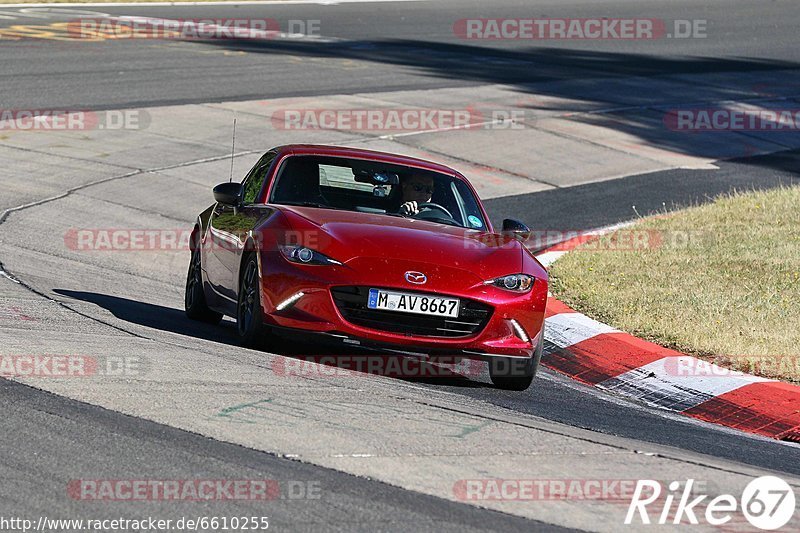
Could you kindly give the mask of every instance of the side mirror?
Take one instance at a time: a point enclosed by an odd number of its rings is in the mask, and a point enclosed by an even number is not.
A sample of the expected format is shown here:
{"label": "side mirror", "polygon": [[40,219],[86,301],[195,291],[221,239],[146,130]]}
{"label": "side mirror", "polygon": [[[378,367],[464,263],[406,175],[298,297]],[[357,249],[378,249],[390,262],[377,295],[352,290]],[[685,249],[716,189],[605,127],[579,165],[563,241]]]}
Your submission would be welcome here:
{"label": "side mirror", "polygon": [[354,169],[354,178],[357,183],[367,183],[378,186],[393,185],[391,186],[399,185],[400,181],[397,174],[385,171],[376,171],[362,168],[362,169]]}
{"label": "side mirror", "polygon": [[530,237],[531,231],[529,227],[525,224],[517,220],[513,219],[504,219],[503,222],[502,231],[505,233],[512,233],[516,236],[522,240],[526,240]]}
{"label": "side mirror", "polygon": [[513,219],[504,219],[503,223],[502,232],[524,232],[528,233],[532,230],[525,224],[517,220]]}
{"label": "side mirror", "polygon": [[215,200],[220,204],[237,207],[240,204],[241,184],[231,182],[229,183],[223,183],[214,187],[213,192]]}

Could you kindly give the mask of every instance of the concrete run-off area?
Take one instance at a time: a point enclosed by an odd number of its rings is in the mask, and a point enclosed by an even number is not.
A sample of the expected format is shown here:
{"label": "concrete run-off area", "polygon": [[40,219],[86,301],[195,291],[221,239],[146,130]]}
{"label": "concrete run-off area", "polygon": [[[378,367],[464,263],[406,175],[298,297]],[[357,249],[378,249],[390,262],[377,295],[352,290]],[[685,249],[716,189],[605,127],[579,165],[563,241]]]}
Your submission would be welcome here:
{"label": "concrete run-off area", "polygon": [[[516,497],[474,497],[464,490],[470,480],[703,480],[712,494],[739,494],[760,469],[671,448],[578,429],[406,381],[358,374],[286,376],[273,370],[281,355],[237,347],[229,320],[214,329],[187,322],[181,311],[188,254],[184,250],[131,252],[89,251],[69,246],[64,237],[76,229],[185,229],[212,200],[211,187],[230,178],[232,124],[237,120],[233,180],[241,179],[262,152],[275,145],[298,142],[340,144],[408,154],[447,163],[467,175],[483,198],[498,198],[678,167],[709,168],[718,159],[779,151],[800,145],[798,136],[731,132],[690,134],[667,129],[662,112],[684,104],[670,99],[675,93],[712,103],[730,99],[731,89],[720,76],[711,83],[699,76],[652,81],[651,100],[612,106],[587,103],[586,99],[558,97],[545,85],[539,93],[496,86],[164,107],[129,110],[127,126],[100,128],[108,116],[80,129],[5,129],[0,131],[1,178],[5,186],[0,209],[5,210],[0,227],[0,321],[3,327],[3,355],[66,354],[116,362],[115,370],[82,377],[17,378],[21,382],[74,399],[224,441],[361,476],[419,492],[534,519],[589,530],[618,531],[627,511],[626,501],[586,498],[534,501]],[[414,130],[303,129],[274,119],[292,110],[469,110],[478,119],[468,127]],[[636,78],[604,89],[622,96],[639,91]],[[738,95],[752,105],[766,105],[756,93]],[[799,488],[800,480],[782,476]]]}

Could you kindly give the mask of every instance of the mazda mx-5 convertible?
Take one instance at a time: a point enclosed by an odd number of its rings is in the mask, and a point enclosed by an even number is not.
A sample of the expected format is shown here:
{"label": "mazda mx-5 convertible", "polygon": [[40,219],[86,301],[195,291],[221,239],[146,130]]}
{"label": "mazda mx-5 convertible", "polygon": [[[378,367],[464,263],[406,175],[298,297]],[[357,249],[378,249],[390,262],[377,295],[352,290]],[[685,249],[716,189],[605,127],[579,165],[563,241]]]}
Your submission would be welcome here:
{"label": "mazda mx-5 convertible", "polygon": [[189,318],[217,324],[225,314],[236,319],[239,338],[248,346],[261,345],[274,334],[301,334],[304,339],[322,338],[349,346],[391,351],[435,361],[438,356],[488,360],[491,381],[500,388],[524,390],[531,384],[542,354],[548,274],[522,243],[530,230],[524,224],[507,218],[497,234],[468,179],[452,168],[414,158],[351,148],[293,144],[268,151],[239,183],[224,183],[214,188],[215,204],[199,215],[191,237],[192,254],[187,279],[185,305]]}

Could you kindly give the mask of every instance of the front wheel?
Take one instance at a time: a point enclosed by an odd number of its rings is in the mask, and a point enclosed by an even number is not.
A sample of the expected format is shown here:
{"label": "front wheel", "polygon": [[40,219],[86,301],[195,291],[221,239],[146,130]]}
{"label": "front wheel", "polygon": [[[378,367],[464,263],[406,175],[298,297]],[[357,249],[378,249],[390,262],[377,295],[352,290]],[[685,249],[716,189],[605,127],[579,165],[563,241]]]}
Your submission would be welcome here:
{"label": "front wheel", "polygon": [[260,300],[260,289],[257,258],[252,253],[246,260],[239,289],[237,309],[237,330],[241,341],[244,346],[256,348],[263,346],[271,335],[271,331],[263,322],[263,313]]}
{"label": "front wheel", "polygon": [[489,372],[492,383],[497,387],[504,390],[523,391],[527,389],[531,384],[535,375],[537,365],[541,359],[543,348],[543,336],[541,336],[533,355],[530,359],[501,357],[492,358],[489,362]]}

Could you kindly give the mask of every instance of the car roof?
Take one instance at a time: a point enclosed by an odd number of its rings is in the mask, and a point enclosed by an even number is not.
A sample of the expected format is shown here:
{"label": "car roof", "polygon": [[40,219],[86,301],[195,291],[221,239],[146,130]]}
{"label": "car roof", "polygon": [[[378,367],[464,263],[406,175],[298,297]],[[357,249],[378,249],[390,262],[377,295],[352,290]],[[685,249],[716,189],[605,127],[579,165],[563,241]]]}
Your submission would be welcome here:
{"label": "car roof", "polygon": [[307,144],[290,144],[273,148],[282,154],[303,155],[320,155],[338,157],[348,157],[373,160],[387,163],[415,167],[459,177],[464,179],[463,175],[454,169],[441,164],[409,156],[357,148],[327,145]]}

